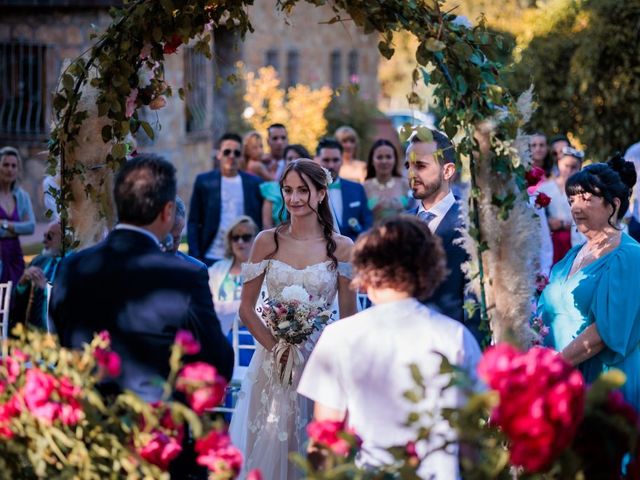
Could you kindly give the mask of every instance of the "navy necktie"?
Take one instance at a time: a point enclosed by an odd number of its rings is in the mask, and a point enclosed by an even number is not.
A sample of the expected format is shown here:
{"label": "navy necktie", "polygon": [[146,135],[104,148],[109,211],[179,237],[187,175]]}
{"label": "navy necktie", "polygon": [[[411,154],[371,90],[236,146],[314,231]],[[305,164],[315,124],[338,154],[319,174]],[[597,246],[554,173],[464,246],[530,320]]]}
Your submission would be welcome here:
{"label": "navy necktie", "polygon": [[417,215],[420,220],[424,222],[428,227],[430,223],[436,216],[436,214],[426,211],[422,210],[420,211],[419,211]]}

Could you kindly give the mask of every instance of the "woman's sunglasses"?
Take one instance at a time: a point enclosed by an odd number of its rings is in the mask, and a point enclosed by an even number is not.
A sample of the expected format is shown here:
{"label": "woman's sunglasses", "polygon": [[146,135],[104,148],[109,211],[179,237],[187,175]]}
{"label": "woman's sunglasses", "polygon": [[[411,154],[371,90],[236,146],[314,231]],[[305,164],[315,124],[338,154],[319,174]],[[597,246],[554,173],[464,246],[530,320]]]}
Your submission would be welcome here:
{"label": "woman's sunglasses", "polygon": [[241,240],[245,243],[247,243],[251,241],[254,235],[250,234],[243,234],[241,235],[231,235],[231,241],[235,243]]}

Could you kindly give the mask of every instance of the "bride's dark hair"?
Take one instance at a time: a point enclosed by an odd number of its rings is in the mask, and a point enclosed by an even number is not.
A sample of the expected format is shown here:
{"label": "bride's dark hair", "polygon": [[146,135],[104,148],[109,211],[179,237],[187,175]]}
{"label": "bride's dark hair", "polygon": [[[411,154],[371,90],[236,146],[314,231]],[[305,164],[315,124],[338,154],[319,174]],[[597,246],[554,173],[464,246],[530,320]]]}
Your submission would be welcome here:
{"label": "bride's dark hair", "polygon": [[[308,159],[298,159],[288,164],[283,173],[280,180],[280,193],[283,199],[283,203],[279,214],[281,218],[285,208],[284,201],[284,197],[282,193],[284,181],[289,173],[295,172],[309,191],[309,195],[307,199],[307,204],[316,214],[318,221],[322,228],[323,236],[326,241],[326,247],[327,255],[332,262],[334,268],[336,268],[338,263],[337,259],[334,254],[336,250],[337,246],[333,236],[333,217],[329,205],[328,191],[323,201],[318,204],[317,210],[313,209],[309,203],[311,192],[310,187],[303,174],[310,180],[316,190],[328,190],[328,171],[324,169],[316,163]],[[274,256],[277,252],[279,248],[278,235],[281,230],[290,225],[290,214],[288,218],[275,229],[274,239],[276,247],[270,256]]]}

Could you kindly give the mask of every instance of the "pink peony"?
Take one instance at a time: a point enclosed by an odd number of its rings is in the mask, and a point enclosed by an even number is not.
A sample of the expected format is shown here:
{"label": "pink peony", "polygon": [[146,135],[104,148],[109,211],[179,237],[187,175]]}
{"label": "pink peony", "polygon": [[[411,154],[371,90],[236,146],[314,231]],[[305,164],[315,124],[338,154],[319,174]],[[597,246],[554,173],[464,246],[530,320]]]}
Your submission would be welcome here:
{"label": "pink peony", "polygon": [[55,389],[57,382],[55,377],[36,368],[33,368],[26,371],[26,379],[22,394],[26,405],[31,414],[50,423],[57,417],[60,407],[58,403],[50,401],[51,396]]}
{"label": "pink peony", "polygon": [[199,415],[206,410],[214,407],[220,404],[224,396],[227,382],[222,376],[218,375],[217,370],[212,366],[203,362],[195,362],[185,366],[181,371],[178,376],[176,384],[176,390],[183,392],[187,395],[187,400],[192,409]]}
{"label": "pink peony", "polygon": [[307,429],[307,433],[310,439],[316,443],[324,446],[328,448],[337,455],[342,456],[347,456],[351,448],[351,446],[348,441],[338,435],[345,434],[355,436],[357,446],[361,445],[361,441],[352,429],[345,429],[345,421],[333,421],[327,420],[323,421],[314,421],[308,424]]}
{"label": "pink peony", "polygon": [[175,341],[182,349],[185,354],[190,355],[195,355],[199,353],[201,347],[198,341],[193,337],[192,333],[186,330],[181,330],[177,332]]}
{"label": "pink peony", "polygon": [[182,447],[175,438],[166,435],[159,431],[155,430],[151,433],[152,437],[151,440],[138,450],[141,457],[147,461],[159,467],[164,470],[167,470],[169,463],[181,453]]}
{"label": "pink peony", "polygon": [[247,480],[263,480],[263,477],[261,471],[258,469],[254,469],[249,472],[247,476]]}
{"label": "pink peony", "polygon": [[121,372],[121,361],[120,357],[116,352],[110,351],[103,349],[96,349],[95,354],[96,362],[101,372],[106,372],[106,374],[112,377],[118,377]]}
{"label": "pink peony", "polygon": [[582,375],[553,350],[535,347],[524,353],[507,344],[500,344],[488,349],[484,354],[478,366],[478,373],[500,396],[500,403],[491,414],[491,420],[502,429],[511,442],[510,452],[512,465],[523,467],[527,472],[541,472],[548,468],[558,454],[571,443],[584,412],[585,389]]}
{"label": "pink peony", "polygon": [[204,437],[196,441],[195,449],[198,454],[197,463],[206,467],[211,471],[215,473],[232,472],[235,476],[240,472],[243,460],[241,452],[231,444],[228,433],[212,430]]}

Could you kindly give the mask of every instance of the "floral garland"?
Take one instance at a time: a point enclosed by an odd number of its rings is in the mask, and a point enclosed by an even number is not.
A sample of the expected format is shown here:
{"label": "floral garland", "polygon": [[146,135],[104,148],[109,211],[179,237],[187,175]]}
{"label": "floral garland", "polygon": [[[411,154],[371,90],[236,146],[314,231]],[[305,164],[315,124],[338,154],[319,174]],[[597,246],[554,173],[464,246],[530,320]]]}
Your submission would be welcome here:
{"label": "floral garland", "polygon": [[[409,2],[402,0],[336,0],[330,3],[335,15],[327,23],[333,23],[351,20],[366,33],[377,32],[381,38],[377,48],[385,58],[393,56],[393,33],[407,30],[420,41],[415,54],[418,65],[413,73],[413,83],[422,82],[436,86],[435,91],[443,117],[442,127],[450,138],[459,137],[456,148],[459,157],[469,170],[471,181],[469,240],[466,246],[476,266],[469,269],[479,282],[479,297],[483,322],[488,325],[489,317],[485,292],[487,274],[482,255],[490,246],[488,235],[497,236],[500,232],[483,231],[479,214],[482,199],[487,198],[503,218],[508,217],[515,204],[527,201],[524,193],[524,176],[526,168],[512,144],[524,117],[502,84],[498,59],[502,38],[489,33],[482,18],[472,29],[460,23],[453,12],[444,10],[444,0]],[[108,148],[103,161],[90,168],[106,168],[113,172],[126,159],[128,135],[137,135],[140,130],[153,137],[152,128],[137,114],[139,107],[161,108],[173,90],[164,80],[163,61],[182,45],[196,38],[195,49],[210,57],[211,29],[228,28],[243,36],[252,29],[247,10],[253,0],[125,0],[123,7],[111,9],[112,24],[99,36],[88,54],[75,60],[63,73],[53,102],[55,121],[49,145],[49,173],[60,172],[61,191],[56,195],[64,232],[71,232],[68,207],[84,193],[97,205],[99,218],[111,217],[109,183],[102,178],[95,181],[88,180],[88,169],[81,159],[74,161],[74,151],[82,140],[81,128],[91,113],[83,106],[82,98],[86,89],[93,88],[97,91],[95,115],[105,120],[100,134]],[[476,177],[481,163],[490,163],[490,170],[502,184],[518,185],[511,192],[479,190]],[[476,137],[478,125],[500,113],[500,120],[491,135],[487,150],[482,155]],[[287,15],[301,0],[277,0],[277,7]],[[414,91],[408,99],[411,104],[420,104],[420,98]],[[324,0],[304,0],[313,5],[326,5]],[[65,236],[64,249],[74,243]]]}

